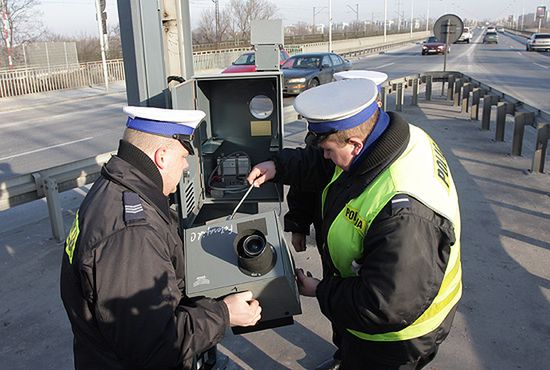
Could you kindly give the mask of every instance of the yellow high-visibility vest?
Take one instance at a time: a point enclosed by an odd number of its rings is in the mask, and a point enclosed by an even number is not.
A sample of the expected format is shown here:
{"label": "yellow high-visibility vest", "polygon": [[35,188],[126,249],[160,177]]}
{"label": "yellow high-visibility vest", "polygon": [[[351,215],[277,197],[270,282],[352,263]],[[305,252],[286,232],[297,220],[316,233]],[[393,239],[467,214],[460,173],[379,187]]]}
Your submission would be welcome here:
{"label": "yellow high-visibility vest", "polygon": [[[404,152],[368,186],[360,196],[349,201],[331,224],[327,238],[327,243],[331,259],[343,278],[356,276],[354,261],[363,255],[363,240],[372,222],[385,205],[397,194],[407,194],[419,201],[443,217],[451,221],[454,227],[456,242],[451,246],[449,259],[443,280],[438,293],[433,302],[415,322],[400,331],[376,334],[369,334],[350,329],[348,331],[360,338],[372,341],[400,341],[419,337],[437,329],[460,299],[462,290],[460,254],[460,216],[457,193],[447,162],[437,144],[420,128],[410,125],[410,141]],[[337,167],[331,181],[323,190],[323,208],[328,188],[344,172]]]}

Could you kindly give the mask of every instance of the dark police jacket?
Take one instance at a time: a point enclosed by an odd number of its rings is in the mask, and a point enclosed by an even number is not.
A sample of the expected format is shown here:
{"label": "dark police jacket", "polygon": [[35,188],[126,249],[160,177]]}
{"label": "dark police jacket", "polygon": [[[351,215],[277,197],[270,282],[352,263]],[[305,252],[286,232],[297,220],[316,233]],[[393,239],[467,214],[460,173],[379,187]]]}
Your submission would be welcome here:
{"label": "dark police jacket", "polygon": [[[415,321],[436,296],[442,281],[449,258],[450,245],[454,243],[454,231],[451,223],[412,197],[405,207],[392,207],[391,201],[372,222],[363,243],[363,257],[359,262],[362,266],[358,276],[343,279],[333,264],[325,243],[330,226],[347,202],[361,194],[366,187],[406,149],[410,136],[408,125],[398,114],[389,113],[391,119],[389,127],[364,155],[328,189],[321,226],[315,229],[322,234],[318,238],[324,273],[316,293],[322,313],[332,322],[334,328],[343,338],[337,345],[344,350],[347,365],[354,369],[388,368],[429,357],[437,351],[437,347],[449,332],[456,307],[436,330],[422,337],[409,340],[393,342],[379,342],[362,340],[351,335],[345,328],[350,328],[371,334],[399,331]],[[308,148],[292,150],[285,149],[276,159],[277,177],[273,180],[294,186],[300,191],[313,193],[320,197],[324,188],[330,181],[334,173],[334,163],[323,158],[321,149]],[[305,229],[296,215],[302,214],[307,223],[315,219],[316,204],[295,204],[294,220],[285,223],[287,228],[299,232]],[[392,299],[398,289],[400,299]],[[299,202],[297,195],[293,202]]]}
{"label": "dark police jacket", "polygon": [[193,355],[204,351],[220,341],[229,323],[229,312],[224,302],[205,298],[192,300],[184,296],[184,261],[182,243],[176,218],[170,210],[168,198],[162,194],[162,177],[154,164],[142,151],[122,140],[118,152],[103,168],[101,176],[94,184],[81,205],[66,243],[61,272],[61,296],[71,324],[74,337],[74,360],[76,369],[153,369],[190,368]]}

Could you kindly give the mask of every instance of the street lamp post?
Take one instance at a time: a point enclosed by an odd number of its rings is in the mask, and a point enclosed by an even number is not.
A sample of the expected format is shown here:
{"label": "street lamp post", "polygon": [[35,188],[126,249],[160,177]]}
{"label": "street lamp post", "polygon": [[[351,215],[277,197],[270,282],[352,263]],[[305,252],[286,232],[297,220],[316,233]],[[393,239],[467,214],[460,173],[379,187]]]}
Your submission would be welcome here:
{"label": "street lamp post", "polygon": [[329,52],[332,52],[332,5],[331,7],[332,2],[333,1],[329,0],[329,42],[328,46]]}
{"label": "street lamp post", "polygon": [[384,42],[388,41],[387,40],[387,29],[386,31],[387,25],[387,0],[384,0]]}
{"label": "street lamp post", "polygon": [[414,0],[411,0],[411,9],[410,32],[410,37],[412,40],[413,28],[413,20],[414,4]]}
{"label": "street lamp post", "polygon": [[426,32],[430,31],[429,30],[429,16],[430,4],[430,0],[428,0],[428,3],[426,17]]}

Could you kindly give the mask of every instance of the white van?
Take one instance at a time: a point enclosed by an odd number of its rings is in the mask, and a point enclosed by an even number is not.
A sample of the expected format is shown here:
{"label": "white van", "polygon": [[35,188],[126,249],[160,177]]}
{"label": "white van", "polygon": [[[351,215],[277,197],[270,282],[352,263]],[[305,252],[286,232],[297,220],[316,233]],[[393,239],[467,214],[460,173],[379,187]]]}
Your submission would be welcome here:
{"label": "white van", "polygon": [[464,27],[463,30],[463,32],[456,42],[463,42],[470,43],[470,39],[472,38],[472,35],[469,27]]}

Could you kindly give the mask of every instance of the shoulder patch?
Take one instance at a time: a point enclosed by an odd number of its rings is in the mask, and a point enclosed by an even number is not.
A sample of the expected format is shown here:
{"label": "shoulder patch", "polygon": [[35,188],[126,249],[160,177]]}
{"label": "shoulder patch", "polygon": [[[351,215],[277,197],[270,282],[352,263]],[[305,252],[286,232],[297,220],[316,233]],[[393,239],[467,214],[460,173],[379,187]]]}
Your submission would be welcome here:
{"label": "shoulder patch", "polygon": [[391,199],[391,207],[392,213],[400,209],[409,208],[411,207],[411,203],[408,195],[402,194],[398,194],[400,195],[397,195]]}
{"label": "shoulder patch", "polygon": [[133,192],[123,192],[124,216],[124,220],[126,224],[129,224],[141,220],[145,220],[145,213],[142,204],[141,200],[138,194]]}

